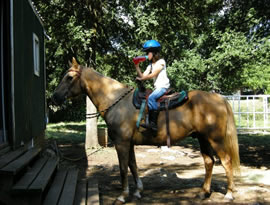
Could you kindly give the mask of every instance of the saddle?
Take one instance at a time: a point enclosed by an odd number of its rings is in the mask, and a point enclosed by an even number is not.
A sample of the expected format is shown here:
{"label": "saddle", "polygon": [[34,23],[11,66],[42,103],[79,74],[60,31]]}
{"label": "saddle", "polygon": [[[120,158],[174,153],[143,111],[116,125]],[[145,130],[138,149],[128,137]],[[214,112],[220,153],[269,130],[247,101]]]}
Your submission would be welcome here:
{"label": "saddle", "polygon": [[[178,92],[174,92],[172,89],[168,89],[166,93],[157,100],[158,106],[158,110],[161,111],[175,108],[183,104],[188,98],[187,93],[184,91]],[[143,88],[143,89],[136,88],[136,89],[133,96],[133,103],[136,108],[136,109],[140,109],[143,102],[147,101],[149,96],[152,92],[152,90]]]}
{"label": "saddle", "polygon": [[[183,104],[188,98],[187,94],[185,91],[177,92],[173,92],[173,90],[169,89],[166,93],[157,100],[158,104],[158,111],[165,110],[166,118],[166,122],[167,142],[167,146],[170,147],[171,145],[171,139],[169,125],[169,109],[172,109],[177,107]],[[147,105],[147,101],[149,96],[152,92],[152,90],[151,89],[147,89],[139,83],[138,85],[139,85],[136,89],[133,96],[133,103],[136,109],[140,109],[139,115],[136,123],[136,127],[139,128],[141,120],[144,114],[145,109]],[[147,118],[146,116],[146,120],[148,120]]]}

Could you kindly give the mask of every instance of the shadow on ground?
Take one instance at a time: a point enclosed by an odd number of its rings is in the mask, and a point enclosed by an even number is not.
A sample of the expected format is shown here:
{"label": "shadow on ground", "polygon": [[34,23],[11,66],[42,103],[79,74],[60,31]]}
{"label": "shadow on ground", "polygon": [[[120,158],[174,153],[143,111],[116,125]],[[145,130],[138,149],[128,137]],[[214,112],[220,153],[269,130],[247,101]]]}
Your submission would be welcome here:
{"label": "shadow on ground", "polygon": [[[270,167],[270,136],[269,134],[263,135],[265,134],[248,134],[242,135],[244,134],[239,134],[238,137],[239,148],[240,160],[241,165],[260,168],[261,167],[265,167],[269,169]],[[178,143],[178,145],[195,150],[199,151],[200,149],[199,144],[197,139],[189,137]]]}
{"label": "shadow on ground", "polygon": [[[128,200],[127,204],[218,204],[234,204],[231,202],[224,202],[223,199],[226,192],[227,184],[224,169],[222,172],[214,173],[211,188],[213,192],[209,199],[202,200],[198,198],[198,194],[201,190],[204,179],[204,173],[203,162],[198,162],[198,159],[203,160],[197,153],[196,160],[187,158],[184,160],[189,160],[190,164],[185,164],[180,161],[169,164],[163,164],[150,160],[151,163],[142,166],[138,165],[141,176],[144,186],[143,199],[135,201],[132,197],[135,187],[133,179],[129,172],[129,185],[131,194]],[[89,175],[98,179],[101,204],[112,204],[115,199],[121,192],[120,176],[116,152],[111,148],[106,148],[100,151],[101,158],[92,158],[93,161],[87,162],[87,159],[83,144],[71,145],[60,145],[60,148],[66,158],[69,158],[74,160],[63,159],[62,164],[69,166],[77,166],[80,170],[80,177],[86,177]],[[239,135],[239,146],[241,162],[241,166],[259,168],[263,167],[266,169],[270,169],[270,135]],[[258,204],[264,204],[270,200],[261,197],[270,187],[265,185],[260,187],[260,185],[254,183],[244,184],[240,178],[236,178],[235,182],[239,188],[237,197],[240,199],[235,204],[244,204],[248,201],[251,203],[250,199]],[[188,138],[178,143],[183,149],[192,148],[191,152],[198,153],[200,149],[197,139]],[[182,177],[187,172],[193,173],[191,177]],[[147,155],[144,160],[147,161],[148,157]],[[137,162],[140,160],[137,155]],[[247,198],[249,193],[251,197]]]}

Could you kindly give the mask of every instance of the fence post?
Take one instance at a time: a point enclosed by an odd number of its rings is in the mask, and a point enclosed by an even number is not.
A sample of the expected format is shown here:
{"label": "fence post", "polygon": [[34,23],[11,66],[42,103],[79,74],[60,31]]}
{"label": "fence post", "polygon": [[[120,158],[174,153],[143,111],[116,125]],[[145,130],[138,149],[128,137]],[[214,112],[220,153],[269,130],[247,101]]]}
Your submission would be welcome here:
{"label": "fence post", "polygon": [[267,98],[265,95],[263,98],[263,105],[264,119],[264,127],[267,127],[266,121],[268,120],[266,120],[267,112],[266,114],[267,106]]}
{"label": "fence post", "polygon": [[238,100],[238,120],[240,126],[241,124],[241,97],[239,94],[237,98]]}
{"label": "fence post", "polygon": [[[92,119],[87,118],[86,121],[86,133],[85,146],[86,150],[90,148],[96,148],[99,146],[97,132],[97,119],[96,117],[94,118],[90,118]],[[97,111],[96,107],[94,106],[92,102],[89,98],[90,97],[86,97],[87,110],[87,114],[94,113],[98,112]]]}

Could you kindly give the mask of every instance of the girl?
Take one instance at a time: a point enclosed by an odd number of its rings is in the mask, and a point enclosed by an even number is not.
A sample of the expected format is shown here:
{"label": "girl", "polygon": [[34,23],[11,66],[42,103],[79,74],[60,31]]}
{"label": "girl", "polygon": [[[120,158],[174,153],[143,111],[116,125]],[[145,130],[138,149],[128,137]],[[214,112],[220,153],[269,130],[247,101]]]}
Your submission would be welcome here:
{"label": "girl", "polygon": [[167,90],[170,86],[170,82],[167,76],[166,68],[166,64],[165,60],[160,57],[160,54],[161,46],[159,42],[155,40],[150,40],[145,42],[143,46],[143,52],[144,50],[147,54],[149,61],[150,59],[150,64],[149,64],[146,69],[142,74],[140,67],[139,68],[139,63],[135,65],[138,76],[136,79],[142,81],[150,79],[154,79],[154,90],[150,95],[148,99],[149,115],[149,124],[142,124],[143,127],[150,128],[156,131],[157,129],[158,106],[157,102],[156,100],[162,96]]}

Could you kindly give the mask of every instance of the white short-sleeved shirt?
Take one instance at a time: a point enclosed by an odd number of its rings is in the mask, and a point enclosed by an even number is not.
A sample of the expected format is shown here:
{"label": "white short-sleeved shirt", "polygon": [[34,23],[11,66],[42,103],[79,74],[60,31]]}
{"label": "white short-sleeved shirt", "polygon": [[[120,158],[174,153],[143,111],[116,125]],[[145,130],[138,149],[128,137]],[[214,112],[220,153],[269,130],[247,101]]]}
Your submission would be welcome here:
{"label": "white short-sleeved shirt", "polygon": [[167,76],[166,67],[166,63],[164,59],[160,59],[156,62],[148,65],[146,71],[146,73],[154,72],[155,70],[161,66],[162,66],[162,69],[156,78],[154,78],[154,83],[155,89],[160,88],[164,88],[168,89],[170,86],[169,78]]}

